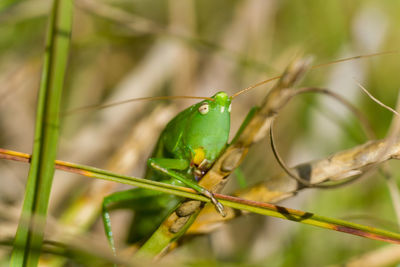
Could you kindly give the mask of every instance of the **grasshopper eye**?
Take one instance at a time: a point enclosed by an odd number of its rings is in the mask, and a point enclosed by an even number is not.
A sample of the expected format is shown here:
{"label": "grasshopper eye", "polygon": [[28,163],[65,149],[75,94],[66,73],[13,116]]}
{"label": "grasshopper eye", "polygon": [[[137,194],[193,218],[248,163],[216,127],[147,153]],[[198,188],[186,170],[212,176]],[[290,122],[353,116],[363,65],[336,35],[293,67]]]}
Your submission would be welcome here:
{"label": "grasshopper eye", "polygon": [[207,114],[209,111],[209,105],[206,103],[202,104],[199,108],[198,111],[203,115]]}

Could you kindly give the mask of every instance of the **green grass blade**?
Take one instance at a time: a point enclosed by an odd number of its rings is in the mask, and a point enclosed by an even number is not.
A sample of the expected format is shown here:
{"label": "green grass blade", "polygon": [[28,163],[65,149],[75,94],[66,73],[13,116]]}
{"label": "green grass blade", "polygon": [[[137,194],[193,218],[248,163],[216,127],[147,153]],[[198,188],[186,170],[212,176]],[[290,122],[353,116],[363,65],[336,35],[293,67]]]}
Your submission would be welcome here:
{"label": "green grass blade", "polygon": [[39,253],[43,238],[44,222],[47,213],[48,203],[54,172],[54,162],[56,155],[58,136],[59,114],[59,110],[69,48],[72,18],[72,1],[68,0],[54,0],[53,7],[51,13],[47,32],[44,62],[38,98],[33,152],[26,189],[22,212],[14,242],[14,248],[12,253],[10,266],[36,266],[38,261]]}
{"label": "green grass blade", "polygon": [[[293,221],[328,229],[365,237],[370,239],[379,240],[391,243],[400,244],[400,234],[363,225],[357,224],[343,220],[320,216],[315,214],[292,209],[271,204],[252,201],[225,195],[215,194],[219,201],[226,206],[251,212]],[[77,173],[89,177],[103,179],[140,187],[202,201],[209,202],[209,199],[196,193],[191,189],[162,183],[141,178],[131,177],[117,174],[96,168],[57,160],[56,163],[56,168],[62,170]],[[30,155],[3,149],[0,149],[0,158],[28,162],[30,159]],[[162,244],[169,244],[168,236],[164,234],[166,229],[162,229],[153,236],[159,238],[160,247],[153,247],[158,242],[150,242],[152,245],[145,254],[157,254],[162,248]]]}

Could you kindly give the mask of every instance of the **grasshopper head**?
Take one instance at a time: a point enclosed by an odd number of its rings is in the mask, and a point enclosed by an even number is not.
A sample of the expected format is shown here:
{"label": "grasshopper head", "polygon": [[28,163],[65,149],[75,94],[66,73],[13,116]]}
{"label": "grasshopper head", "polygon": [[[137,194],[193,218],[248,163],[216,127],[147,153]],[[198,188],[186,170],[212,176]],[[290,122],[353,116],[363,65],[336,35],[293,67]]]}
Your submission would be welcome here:
{"label": "grasshopper head", "polygon": [[192,107],[191,115],[188,119],[182,138],[183,143],[191,151],[191,164],[197,169],[203,172],[209,169],[225,147],[228,141],[230,128],[230,116],[231,98],[224,92],[219,92],[212,97],[213,101],[209,100],[205,100],[197,104]]}

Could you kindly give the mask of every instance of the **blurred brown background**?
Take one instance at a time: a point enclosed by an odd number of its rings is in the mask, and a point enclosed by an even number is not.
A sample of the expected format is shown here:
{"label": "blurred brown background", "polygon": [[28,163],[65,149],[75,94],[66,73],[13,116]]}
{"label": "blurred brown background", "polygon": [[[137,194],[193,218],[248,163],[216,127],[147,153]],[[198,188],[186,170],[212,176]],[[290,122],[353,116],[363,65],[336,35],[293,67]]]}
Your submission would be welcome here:
{"label": "blurred brown background", "polygon": [[[352,56],[398,49],[400,38],[400,1],[287,1],[265,0],[230,1],[190,0],[108,0],[104,1],[76,0],[71,50],[63,100],[63,112],[83,106],[118,101],[137,97],[171,95],[210,96],[218,91],[235,92],[259,81],[279,74],[292,59],[303,54],[313,56],[316,64]],[[193,239],[174,254],[195,265],[209,264],[228,266],[254,265],[283,266],[317,266],[344,263],[351,258],[387,245],[380,242],[261,216],[245,216],[211,234]],[[137,102],[103,110],[93,110],[63,117],[58,159],[90,165],[141,177],[144,173],[145,163],[163,127],[175,114],[195,101],[174,100],[167,101]],[[44,38],[51,1],[16,1],[12,6],[0,7],[0,147],[30,153],[34,128],[35,101],[38,88],[44,49]],[[292,102],[279,116],[276,131],[279,149],[290,166],[318,158],[367,141],[356,118],[341,105],[322,96],[302,96]],[[394,107],[399,89],[400,55],[393,54],[341,63],[311,71],[301,85],[328,88],[344,96],[367,115],[379,137],[384,137],[393,115],[365,96],[357,85],[357,80],[386,105]],[[383,177],[375,175],[343,188],[328,190],[308,190],[281,204],[327,216],[345,219],[394,231],[398,229],[391,199]],[[0,237],[9,237],[15,230],[15,220],[22,202],[28,166],[20,163],[0,161],[0,210],[2,222]],[[57,171],[52,191],[50,214],[58,219],[81,192],[90,197],[126,188],[120,185],[107,185]],[[249,185],[267,179],[281,170],[270,152],[269,141],[265,140],[251,151],[242,167]],[[266,94],[270,85],[258,88],[235,99],[232,108],[232,137],[249,110]],[[131,214],[117,211],[113,216],[113,227],[119,230],[115,233],[122,247]],[[97,222],[90,230],[106,245],[101,223]],[[227,194],[239,187],[233,179],[226,189]],[[399,168],[395,162],[389,167],[396,178]]]}

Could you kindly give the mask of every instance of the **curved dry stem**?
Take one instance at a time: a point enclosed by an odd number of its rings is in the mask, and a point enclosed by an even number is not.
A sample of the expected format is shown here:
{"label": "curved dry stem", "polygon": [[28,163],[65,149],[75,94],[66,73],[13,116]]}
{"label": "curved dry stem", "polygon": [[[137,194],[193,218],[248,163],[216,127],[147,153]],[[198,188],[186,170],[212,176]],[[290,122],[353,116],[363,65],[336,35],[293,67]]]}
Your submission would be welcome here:
{"label": "curved dry stem", "polygon": [[274,139],[273,126],[273,122],[271,122],[270,133],[270,142],[272,151],[278,163],[288,176],[294,179],[301,184],[307,187],[315,187],[318,185],[314,185],[309,182],[306,180],[300,177],[290,169],[283,160],[277,150]]}
{"label": "curved dry stem", "polygon": [[[278,163],[289,177],[293,178],[295,180],[300,184],[307,188],[329,189],[336,188],[349,184],[359,179],[362,175],[349,178],[349,179],[335,183],[325,182],[320,182],[323,183],[330,183],[328,184],[314,184],[302,178],[294,172],[293,172],[291,168],[287,166],[278,152],[274,141],[273,128],[273,123],[271,123],[270,134],[270,142],[272,150],[273,153]],[[287,193],[289,193],[293,194],[304,188],[299,188],[295,190]]]}
{"label": "curved dry stem", "polygon": [[[353,177],[347,180],[338,183],[332,184],[314,184],[302,178],[288,167],[279,154],[275,144],[273,130],[273,121],[270,128],[270,142],[273,153],[276,159],[279,164],[289,177],[293,178],[299,183],[306,187],[314,188],[325,189],[335,188],[343,186],[360,179],[363,175]],[[308,93],[319,93],[327,95],[334,98],[348,108],[360,121],[367,136],[371,138],[375,137],[371,126],[367,118],[353,105],[348,101],[339,95],[327,89],[321,88],[303,88],[299,90],[294,92],[290,99],[301,94]],[[288,101],[285,105],[289,103]]]}

